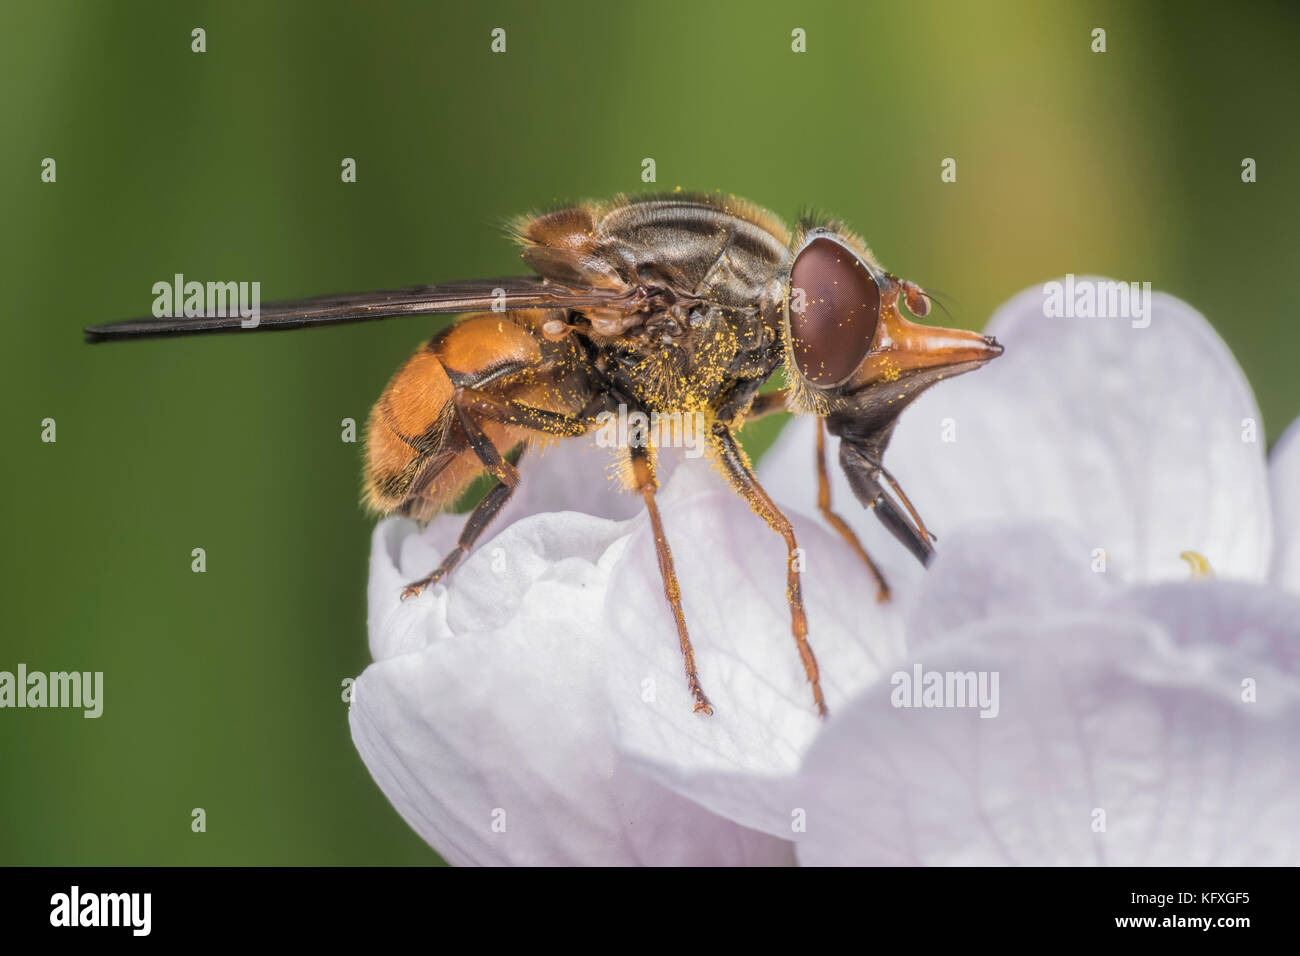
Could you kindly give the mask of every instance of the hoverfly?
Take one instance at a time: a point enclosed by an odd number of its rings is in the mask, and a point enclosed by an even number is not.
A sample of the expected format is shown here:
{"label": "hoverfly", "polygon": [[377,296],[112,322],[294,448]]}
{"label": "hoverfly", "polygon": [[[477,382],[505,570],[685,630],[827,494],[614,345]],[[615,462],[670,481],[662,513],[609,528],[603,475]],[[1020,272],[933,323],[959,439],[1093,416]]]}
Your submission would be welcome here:
{"label": "hoverfly", "polygon": [[[364,501],[372,511],[429,520],[484,471],[497,480],[469,515],[456,545],[428,575],[404,588],[409,598],[448,575],[479,539],[521,480],[508,455],[532,444],[587,434],[601,414],[623,407],[647,414],[703,413],[712,457],[730,484],[783,540],[790,555],[786,581],[791,628],[819,715],[827,714],[816,659],[809,643],[791,523],[761,487],[734,431],[744,422],[781,410],[817,415],[818,509],[865,563],[883,601],[888,586],[852,530],[831,508],[825,433],[840,437],[839,462],[856,497],[924,564],[933,552],[932,536],[881,459],[900,414],[919,394],[942,379],[975,369],[1002,353],[996,340],[971,332],[917,325],[902,317],[899,302],[918,318],[929,313],[929,298],[921,289],[884,271],[860,239],[838,222],[805,217],[792,232],[774,215],[747,202],[712,196],[618,197],[607,203],[586,203],[517,219],[511,229],[534,276],[420,286],[390,291],[324,296],[263,306],[258,329],[276,330],[436,313],[465,313],[426,342],[392,378],[370,414],[366,438]],[[670,548],[657,505],[654,443],[629,442],[624,481],[643,499],[652,527],[664,591],[675,622],[695,712],[713,713],[697,672]],[[139,319],[87,329],[89,341],[242,330],[239,316],[189,319]],[[758,394],[777,368],[784,369],[786,389]]]}

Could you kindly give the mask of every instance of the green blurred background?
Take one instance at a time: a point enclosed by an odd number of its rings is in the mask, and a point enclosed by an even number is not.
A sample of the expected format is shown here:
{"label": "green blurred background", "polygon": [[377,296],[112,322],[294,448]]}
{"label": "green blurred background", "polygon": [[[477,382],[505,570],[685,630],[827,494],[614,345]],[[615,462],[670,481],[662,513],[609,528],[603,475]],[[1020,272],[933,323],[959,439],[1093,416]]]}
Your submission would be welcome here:
{"label": "green blurred background", "polygon": [[[641,159],[656,159],[659,188],[716,189],[748,197],[790,219],[811,203],[857,226],[890,269],[944,292],[958,324],[979,328],[998,304],[1023,287],[1070,271],[1149,281],[1192,302],[1214,322],[1253,382],[1271,440],[1300,412],[1294,365],[1300,334],[1296,295],[1300,15],[1282,5],[710,2],[625,3],[18,3],[6,0],[0,20],[3,319],[3,606],[0,669],[104,670],[106,707],[99,721],[68,711],[0,710],[0,864],[307,864],[436,862],[372,784],[350,741],[340,683],[367,665],[364,602],[370,521],[356,508],[360,446],[340,442],[340,419],[362,420],[392,371],[442,319],[417,319],[292,334],[86,347],[81,326],[149,312],[153,283],[179,272],[200,280],[260,280],[265,299],[517,272],[517,257],[497,228],[505,216],[562,200],[641,189]],[[340,183],[341,158],[357,159],[358,183]],[[508,53],[489,52],[489,31],[506,28]],[[942,158],[958,159],[958,182],[939,182]],[[1258,160],[1258,183],[1240,182],[1244,156]],[[207,833],[190,832],[191,808],[207,809]],[[207,549],[207,574],[190,572],[193,547]],[[1092,28],[1107,29],[1107,53],[1090,52]],[[57,183],[40,182],[42,158],[57,159]],[[190,52],[193,27],[207,29],[207,53]],[[790,52],[792,28],[807,30],[807,53]],[[57,419],[57,444],[40,442],[45,417]],[[770,427],[749,437],[756,450],[772,438]]]}

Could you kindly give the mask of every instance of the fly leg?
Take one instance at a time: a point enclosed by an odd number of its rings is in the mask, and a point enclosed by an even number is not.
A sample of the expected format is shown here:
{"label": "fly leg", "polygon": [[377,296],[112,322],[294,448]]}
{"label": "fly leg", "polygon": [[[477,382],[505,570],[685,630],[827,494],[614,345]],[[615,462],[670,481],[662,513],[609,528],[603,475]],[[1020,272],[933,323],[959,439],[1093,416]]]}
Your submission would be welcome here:
{"label": "fly leg", "polygon": [[913,524],[920,536],[926,544],[931,545],[937,540],[925,525],[919,514],[893,476],[883,465],[879,466],[881,475],[883,476],[910,516]]}
{"label": "fly leg", "polygon": [[[826,460],[824,419],[817,417],[816,464],[818,480],[818,508],[822,515],[861,558],[877,585],[877,601],[883,603],[890,599],[891,593],[883,574],[867,553],[851,527],[836,513],[831,509],[831,490]],[[787,409],[787,391],[781,390],[757,395],[745,417],[745,424]]]}
{"label": "fly leg", "polygon": [[754,399],[744,419],[744,425],[772,414],[787,411],[787,390],[782,390],[760,393]]}
{"label": "fly leg", "polygon": [[826,447],[824,422],[819,416],[816,427],[816,462],[818,481],[818,508],[823,516],[855,551],[866,565],[877,585],[877,601],[882,603],[890,600],[890,590],[880,570],[865,550],[856,534],[843,518],[831,510],[831,491],[826,458]]}
{"label": "fly leg", "polygon": [[[518,470],[505,459],[479,424],[476,415],[483,415],[510,424],[554,435],[581,435],[587,428],[578,418],[494,398],[477,389],[465,387],[457,390],[453,398],[455,414],[470,446],[488,472],[498,481],[472,511],[463,528],[456,545],[430,574],[406,586],[401,593],[402,600],[415,596],[450,573],[474,544],[512,495],[519,482]],[[418,491],[419,481],[413,487]]]}
{"label": "fly leg", "polygon": [[[577,437],[586,433],[590,426],[583,416],[566,414],[498,398],[481,389],[467,386],[456,389],[454,400],[458,410],[473,416],[482,416],[505,424],[524,428],[557,437]],[[487,461],[476,446],[476,451],[487,466]]]}
{"label": "fly leg", "polygon": [[[934,553],[933,543],[935,539],[925,527],[895,481],[887,474],[868,449],[842,438],[840,448],[840,463],[851,488],[862,505],[873,510],[880,521],[917,559],[923,565],[928,565]],[[885,493],[877,480],[877,476],[884,476],[903,502],[911,519],[904,515]]]}
{"label": "fly leg", "polygon": [[783,537],[787,546],[787,601],[790,609],[792,633],[808,679],[818,713],[824,718],[828,713],[820,683],[818,664],[807,638],[808,630],[796,557],[797,542],[790,521],[778,508],[758,482],[744,453],[728,427],[722,423],[715,423],[713,427],[714,446],[718,456],[718,460],[733,488],[746,498],[751,507],[769,526]]}
{"label": "fly leg", "polygon": [[659,568],[666,598],[673,614],[683,655],[688,687],[695,701],[694,713],[713,714],[712,706],[701,687],[681,601],[681,594],[671,553],[663,527],[655,496],[658,484],[654,471],[654,465],[649,448],[633,446],[630,450],[630,461],[634,487],[643,499],[651,522]]}
{"label": "fly leg", "polygon": [[461,531],[457,545],[445,556],[436,569],[424,577],[406,586],[401,593],[402,601],[415,596],[447,575],[473,546],[483,532],[512,495],[519,482],[519,475],[515,466],[506,461],[488,437],[462,406],[456,405],[456,413],[469,438],[470,445],[488,470],[498,481],[474,508]]}

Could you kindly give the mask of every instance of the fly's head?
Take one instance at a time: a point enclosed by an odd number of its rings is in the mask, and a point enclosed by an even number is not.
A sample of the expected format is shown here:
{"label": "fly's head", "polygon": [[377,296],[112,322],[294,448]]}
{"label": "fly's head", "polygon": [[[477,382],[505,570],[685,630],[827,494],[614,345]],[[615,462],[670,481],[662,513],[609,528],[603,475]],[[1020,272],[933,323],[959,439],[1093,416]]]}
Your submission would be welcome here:
{"label": "fly's head", "polygon": [[856,237],[832,225],[804,229],[795,241],[783,312],[786,371],[799,409],[824,416],[828,430],[841,438],[840,461],[860,502],[875,509],[878,516],[923,562],[930,556],[930,537],[909,505],[910,520],[884,495],[879,480],[885,472],[880,460],[900,413],[925,390],[943,380],[978,368],[1003,352],[996,340],[970,331],[921,325],[904,318],[900,305],[919,318],[929,313],[930,300],[918,286],[890,275],[879,266]]}

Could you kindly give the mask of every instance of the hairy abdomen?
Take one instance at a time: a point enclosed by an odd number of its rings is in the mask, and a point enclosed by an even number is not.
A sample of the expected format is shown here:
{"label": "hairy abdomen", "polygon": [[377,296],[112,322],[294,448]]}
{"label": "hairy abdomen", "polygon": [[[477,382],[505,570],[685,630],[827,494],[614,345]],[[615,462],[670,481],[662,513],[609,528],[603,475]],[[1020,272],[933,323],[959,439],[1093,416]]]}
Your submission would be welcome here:
{"label": "hairy abdomen", "polygon": [[[424,521],[451,503],[484,468],[456,414],[457,389],[475,389],[501,400],[513,400],[554,411],[573,413],[580,409],[588,396],[572,375],[564,375],[569,345],[545,342],[536,333],[547,313],[535,312],[466,314],[423,346],[396,372],[371,411],[367,428],[363,496],[367,508],[382,514],[401,513]],[[550,437],[483,416],[474,419],[501,455],[521,443]]]}

